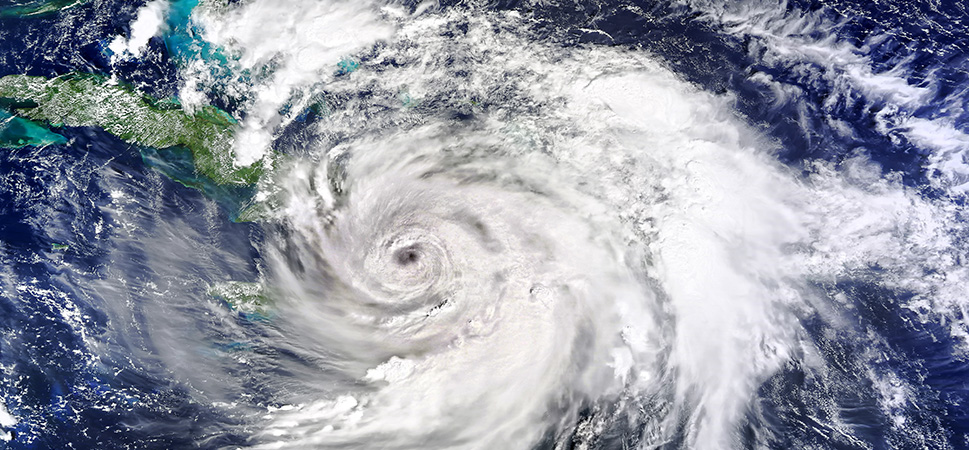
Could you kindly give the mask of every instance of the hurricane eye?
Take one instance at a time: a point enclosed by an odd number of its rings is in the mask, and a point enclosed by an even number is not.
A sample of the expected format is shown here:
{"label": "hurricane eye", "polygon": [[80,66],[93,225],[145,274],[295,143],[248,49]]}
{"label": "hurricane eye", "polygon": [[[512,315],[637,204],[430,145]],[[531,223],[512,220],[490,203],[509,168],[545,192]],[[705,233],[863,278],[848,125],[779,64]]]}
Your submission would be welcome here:
{"label": "hurricane eye", "polygon": [[411,265],[418,262],[422,255],[418,246],[411,246],[398,250],[395,254],[395,259],[398,265],[405,266]]}

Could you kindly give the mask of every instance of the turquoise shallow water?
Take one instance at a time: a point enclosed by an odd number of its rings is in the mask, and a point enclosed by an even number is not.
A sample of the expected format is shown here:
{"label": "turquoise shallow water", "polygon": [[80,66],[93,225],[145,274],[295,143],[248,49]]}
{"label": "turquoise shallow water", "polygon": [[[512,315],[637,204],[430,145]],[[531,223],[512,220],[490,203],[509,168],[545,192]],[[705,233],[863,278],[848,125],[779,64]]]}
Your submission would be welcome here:
{"label": "turquoise shallow water", "polygon": [[56,144],[64,144],[67,142],[64,137],[48,129],[45,125],[36,123],[28,120],[13,116],[4,111],[0,110],[0,145],[5,147],[42,146]]}
{"label": "turquoise shallow water", "polygon": [[[698,2],[443,2],[419,14],[419,1],[376,8],[405,30],[398,36],[337,57],[306,88],[281,102],[272,150],[326,171],[287,172],[274,181],[281,190],[313,192],[278,222],[238,223],[238,213],[258,192],[257,187],[226,188],[197,175],[188,150],[135,147],[94,127],[50,129],[0,111],[0,394],[0,449],[237,448],[283,439],[282,447],[340,424],[372,405],[403,398],[410,413],[382,423],[398,431],[361,433],[392,448],[472,448],[487,432],[453,445],[453,436],[477,423],[535,426],[536,437],[521,448],[703,448],[702,442],[724,442],[723,448],[969,448],[966,273],[967,96],[965,2],[760,1]],[[625,381],[655,377],[647,390],[623,385],[598,399],[553,376],[508,405],[543,405],[539,419],[467,404],[423,428],[407,420],[434,409],[404,389],[378,397],[395,377],[429,375],[431,388],[457,386],[451,393],[486,392],[482,405],[548,373],[540,356],[521,364],[514,357],[544,343],[541,332],[496,348],[508,364],[466,364],[483,371],[447,372],[413,355],[451,355],[452,368],[466,367],[457,343],[408,353],[410,343],[380,332],[347,339],[333,317],[350,322],[371,313],[380,327],[395,322],[373,312],[398,314],[431,305],[426,317],[447,317],[448,305],[463,305],[445,289],[404,305],[346,301],[344,286],[379,292],[431,276],[473,287],[478,273],[442,270],[457,260],[487,275],[480,304],[525,285],[529,305],[582,295],[581,285],[515,278],[533,268],[524,263],[499,273],[509,241],[536,254],[588,243],[581,232],[550,233],[574,219],[630,229],[614,259],[638,275],[661,317],[639,345],[660,356]],[[202,78],[202,97],[245,123],[258,88],[305,54],[285,48],[256,71],[241,67],[241,50],[206,41],[196,0],[169,1],[164,32],[150,40],[144,57],[112,63],[107,44],[128,32],[144,2],[100,1],[37,17],[0,17],[0,74],[58,75],[75,71],[114,75],[159,98],[178,98],[187,80]],[[625,355],[598,360],[596,314],[564,311],[547,328],[570,338],[542,349],[568,361],[566,373],[595,361],[609,373],[622,372]],[[270,297],[292,295],[297,283],[325,294],[278,314],[243,309],[210,291],[218,282],[271,283]],[[375,286],[364,275],[383,260],[364,258],[393,246],[403,276]],[[598,252],[571,258],[548,257],[545,265],[579,280],[608,265],[585,267]],[[312,448],[370,448],[371,441],[348,433]],[[776,316],[729,327],[738,310],[754,317],[777,302]],[[707,407],[740,391],[737,417]],[[796,221],[763,206],[786,192]],[[710,241],[724,245],[675,260],[678,251]],[[441,163],[416,175],[392,169],[429,161]],[[586,195],[581,213],[565,215],[575,190]],[[679,134],[699,116],[711,122],[686,139]],[[770,323],[783,323],[786,347],[771,339]],[[630,124],[643,117],[663,125],[644,130]],[[353,206],[358,222],[341,222],[341,212]],[[490,386],[472,383],[490,376],[511,382]],[[784,175],[759,191],[765,173]],[[759,251],[777,241],[779,259]],[[306,233],[305,216],[326,231]],[[506,319],[487,322],[499,337]],[[491,336],[485,325],[466,336]],[[718,148],[709,159],[694,150]],[[612,242],[604,231],[590,242]],[[744,232],[761,240],[731,240]],[[622,133],[594,133],[615,125]]]}

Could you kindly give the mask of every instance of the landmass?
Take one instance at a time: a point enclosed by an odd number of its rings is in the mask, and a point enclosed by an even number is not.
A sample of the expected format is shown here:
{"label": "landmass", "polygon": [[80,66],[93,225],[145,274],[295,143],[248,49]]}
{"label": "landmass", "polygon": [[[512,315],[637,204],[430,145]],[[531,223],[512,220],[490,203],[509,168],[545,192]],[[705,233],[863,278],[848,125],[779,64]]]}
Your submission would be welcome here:
{"label": "landmass", "polygon": [[260,283],[230,281],[212,284],[207,291],[209,295],[225,303],[230,310],[236,311],[249,320],[266,321],[275,316],[274,308],[264,286]]}
{"label": "landmass", "polygon": [[237,123],[231,116],[215,107],[205,105],[194,112],[185,111],[176,101],[155,99],[140,93],[133,88],[97,75],[74,73],[53,78],[18,75],[11,75],[0,78],[0,106],[6,105],[9,112],[21,118],[44,123],[55,128],[88,126],[99,127],[127,142],[157,149],[184,147],[191,152],[195,171],[219,185],[252,186],[264,172],[262,161],[248,167],[235,167],[232,149],[233,136]]}
{"label": "landmass", "polygon": [[67,9],[86,3],[89,0],[30,0],[16,2],[12,5],[8,6],[0,6],[0,18],[7,17],[18,17],[42,15],[56,12]]}

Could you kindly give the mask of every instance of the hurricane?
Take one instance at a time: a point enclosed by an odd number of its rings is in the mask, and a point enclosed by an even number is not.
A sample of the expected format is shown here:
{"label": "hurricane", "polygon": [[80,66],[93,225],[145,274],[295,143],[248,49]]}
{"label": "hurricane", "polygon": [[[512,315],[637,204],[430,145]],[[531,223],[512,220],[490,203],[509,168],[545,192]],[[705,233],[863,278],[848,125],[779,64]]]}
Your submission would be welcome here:
{"label": "hurricane", "polygon": [[760,0],[568,1],[93,0],[0,2],[0,448],[155,449],[804,449],[961,448],[969,447],[966,207],[966,5],[959,3]]}

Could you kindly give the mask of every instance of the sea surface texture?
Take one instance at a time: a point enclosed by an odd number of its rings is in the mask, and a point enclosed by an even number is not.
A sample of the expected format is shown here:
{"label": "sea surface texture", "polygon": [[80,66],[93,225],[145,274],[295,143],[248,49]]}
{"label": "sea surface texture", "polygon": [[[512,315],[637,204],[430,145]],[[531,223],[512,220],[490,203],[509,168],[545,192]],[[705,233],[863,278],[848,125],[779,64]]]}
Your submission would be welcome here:
{"label": "sea surface texture", "polygon": [[0,0],[0,449],[648,450],[655,449],[968,449],[969,440],[969,3],[965,0],[466,0]]}

